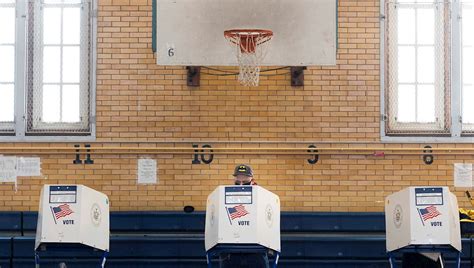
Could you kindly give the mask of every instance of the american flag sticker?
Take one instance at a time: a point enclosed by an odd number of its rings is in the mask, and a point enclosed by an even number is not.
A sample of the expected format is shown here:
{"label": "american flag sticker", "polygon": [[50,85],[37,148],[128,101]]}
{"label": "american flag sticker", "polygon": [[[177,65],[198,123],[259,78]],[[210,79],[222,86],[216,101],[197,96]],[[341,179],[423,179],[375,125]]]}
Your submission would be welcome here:
{"label": "american flag sticker", "polygon": [[236,205],[238,206],[230,207],[226,207],[227,212],[231,226],[232,224],[232,220],[242,217],[249,214],[250,213],[246,210],[244,205]]}
{"label": "american flag sticker", "polygon": [[56,222],[56,220],[74,213],[71,209],[70,210],[69,204],[64,204],[56,207],[51,207],[51,211],[52,211],[55,222]]}
{"label": "american flag sticker", "polygon": [[418,208],[418,211],[423,224],[424,226],[424,222],[430,219],[435,218],[441,214],[437,209],[435,206],[432,205],[425,208]]}

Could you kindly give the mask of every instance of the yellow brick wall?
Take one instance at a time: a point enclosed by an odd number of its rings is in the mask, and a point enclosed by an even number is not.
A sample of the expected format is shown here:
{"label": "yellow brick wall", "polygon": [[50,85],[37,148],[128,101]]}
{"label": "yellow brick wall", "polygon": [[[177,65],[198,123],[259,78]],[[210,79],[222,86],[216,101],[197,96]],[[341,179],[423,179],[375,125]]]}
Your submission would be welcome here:
{"label": "yellow brick wall", "polygon": [[[202,74],[200,88],[186,87],[186,71],[184,67],[157,67],[151,48],[152,13],[151,0],[100,0],[98,18],[97,113],[97,142],[91,146],[191,147],[191,143],[210,144],[214,147],[307,147],[310,143],[322,147],[420,147],[424,145],[380,144],[379,113],[380,88],[379,39],[379,0],[339,0],[339,46],[336,67],[311,67],[305,71],[305,87],[295,88],[289,86],[289,76],[263,77],[259,88],[240,87],[233,77],[218,77]],[[383,211],[383,198],[388,194],[410,185],[452,185],[453,162],[472,162],[472,156],[437,156],[433,165],[425,165],[419,155],[394,155],[382,157],[367,155],[321,155],[317,164],[309,165],[304,155],[215,155],[212,164],[193,165],[190,154],[128,155],[93,155],[94,165],[72,165],[73,155],[41,155],[43,177],[19,178],[17,193],[11,184],[0,184],[0,210],[37,210],[40,186],[46,183],[73,183],[84,184],[110,195],[112,210],[180,210],[186,205],[195,206],[199,211],[204,209],[206,197],[217,185],[231,183],[233,167],[240,163],[250,163],[254,169],[259,184],[280,195],[284,211]],[[159,183],[151,186],[136,185],[136,166],[138,157],[157,158]],[[4,144],[0,146],[70,146],[74,144]],[[458,190],[462,205],[468,206],[466,200]],[[461,148],[472,145],[455,145]],[[434,146],[455,146],[447,144]]]}

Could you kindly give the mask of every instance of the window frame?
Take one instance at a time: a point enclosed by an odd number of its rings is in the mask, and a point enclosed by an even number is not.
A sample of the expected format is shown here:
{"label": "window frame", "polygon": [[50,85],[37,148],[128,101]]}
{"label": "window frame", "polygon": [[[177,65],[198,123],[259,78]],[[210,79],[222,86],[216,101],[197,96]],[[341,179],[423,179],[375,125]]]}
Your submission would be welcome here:
{"label": "window frame", "polygon": [[[462,2],[464,1],[459,1],[458,12],[456,13],[456,17],[460,22],[458,26],[459,28],[459,38],[458,36],[459,42],[459,50],[458,52],[460,56],[459,58],[461,59],[458,64],[459,64],[459,80],[460,96],[462,96],[464,87],[463,89],[464,83],[463,85],[462,68],[463,64],[461,56],[463,51],[462,36],[463,31],[462,24],[462,15],[463,17],[462,10]],[[474,135],[474,123],[465,123],[461,123],[461,131],[464,135]],[[462,122],[462,107],[461,107],[460,111],[460,115],[459,117],[461,122]],[[471,8],[474,9],[474,0],[472,4],[471,3]],[[462,98],[458,98],[460,99],[460,105],[462,106]],[[466,130],[463,129],[466,127]]]}
{"label": "window frame", "polygon": [[[79,107],[85,108],[84,99],[88,99],[87,96],[88,91],[85,87],[87,86],[86,80],[83,76],[78,83],[64,83],[62,80],[62,72],[60,75],[61,79],[58,83],[44,82],[43,79],[42,68],[44,57],[44,47],[53,47],[58,45],[44,44],[43,35],[43,27],[39,26],[44,24],[44,9],[41,8],[41,5],[47,5],[36,2],[34,4],[34,21],[38,21],[41,23],[34,24],[34,30],[40,33],[37,41],[34,41],[33,52],[35,59],[39,58],[40,60],[33,62],[33,69],[41,70],[37,74],[28,73],[33,76],[33,88],[30,89],[32,95],[38,95],[42,96],[44,85],[58,85],[62,93],[63,87],[68,84],[77,84],[79,87],[80,98]],[[65,133],[86,127],[88,127],[84,121],[72,123],[56,122],[48,123],[34,120],[35,117],[39,117],[39,115],[35,115],[35,113],[42,114],[43,108],[43,101],[41,98],[32,103],[30,108],[27,104],[27,111],[32,115],[28,119],[27,126],[31,128],[32,135],[46,131],[56,132],[60,133],[62,124],[67,124],[68,130],[64,131]],[[62,58],[64,48],[76,46],[76,45],[63,44],[61,40],[59,45],[61,53]],[[88,52],[89,50],[83,43],[81,45],[82,39],[79,44],[79,49],[81,53]],[[65,7],[61,4],[46,4],[51,7]],[[70,6],[80,7],[82,4],[67,4]],[[81,59],[79,70],[81,70],[83,61]],[[61,36],[64,32],[61,24]],[[85,14],[81,14],[83,20]],[[86,114],[80,114],[81,117]],[[63,107],[61,103],[59,107]],[[91,76],[90,71],[88,76]],[[63,64],[61,59],[61,65]]]}
{"label": "window frame", "polygon": [[[390,61],[398,65],[398,52],[401,47],[413,48],[415,55],[415,63],[417,63],[417,59],[420,48],[425,47],[432,46],[435,54],[435,60],[439,58],[436,55],[442,55],[439,61],[435,62],[434,70],[435,74],[434,78],[436,79],[432,84],[434,88],[435,106],[444,107],[441,111],[435,111],[435,116],[438,120],[434,122],[400,122],[395,119],[398,111],[398,105],[388,105],[389,115],[388,124],[394,132],[403,130],[410,131],[415,135],[423,133],[438,132],[444,132],[446,120],[445,119],[446,113],[445,109],[448,108],[445,104],[446,95],[449,95],[444,88],[447,83],[442,71],[447,63],[447,61],[444,55],[446,51],[444,45],[437,45],[437,42],[444,44],[444,34],[435,33],[433,45],[420,44],[416,42],[413,44],[401,44],[403,43],[392,44],[392,50],[397,52],[389,55]],[[416,103],[418,87],[426,83],[416,81],[419,66],[415,64],[415,81],[410,83],[398,81],[398,71],[396,67],[392,70],[396,84],[387,88],[389,95],[392,95],[395,100],[398,96],[397,86],[402,85],[411,85],[415,87],[415,110],[418,104]],[[414,10],[419,9],[426,9],[429,4],[423,7],[417,4],[405,3],[401,3],[399,8],[409,7]],[[434,21],[438,24],[442,23],[444,15],[444,9],[435,16]],[[393,17],[393,24],[398,24],[398,17]],[[415,28],[415,39],[416,39],[418,28]],[[391,34],[398,35],[398,31]]]}
{"label": "window frame", "polygon": [[[0,142],[33,142],[37,141],[60,142],[71,142],[75,141],[79,142],[96,140],[96,87],[97,51],[97,0],[82,0],[89,2],[91,7],[90,21],[91,25],[90,38],[90,62],[89,73],[90,77],[89,86],[89,123],[90,131],[81,133],[71,133],[67,130],[62,132],[56,131],[42,133],[28,132],[27,129],[28,120],[27,115],[28,111],[27,102],[28,90],[26,82],[26,78],[28,74],[27,57],[27,40],[26,34],[28,21],[28,4],[30,0],[16,0],[15,49],[15,70],[14,105],[15,109],[14,122],[14,132],[0,131]],[[70,130],[74,130],[74,123],[72,123]],[[80,105],[83,105],[82,100]]]}
{"label": "window frame", "polygon": [[[8,122],[0,122],[0,133],[4,133],[6,135],[12,135],[14,132],[15,125],[14,121],[10,122],[6,121]],[[13,46],[14,51],[16,51],[18,45],[17,43],[17,39],[16,30],[18,27],[17,22],[15,17],[15,40]],[[16,12],[17,4],[15,3],[13,4],[2,4],[0,8],[3,7],[14,7]],[[14,79],[13,83],[14,89],[14,100],[15,98],[15,94],[16,94],[15,90],[16,82],[16,75],[17,71],[15,69],[14,74]],[[11,84],[9,83],[3,83],[2,81],[2,84]],[[14,62],[15,66],[16,69],[16,62]],[[15,103],[14,105],[14,111],[15,109]]]}
{"label": "window frame", "polygon": [[380,95],[380,132],[381,142],[394,143],[474,143],[474,135],[462,131],[461,112],[462,107],[461,94],[462,94],[461,79],[461,30],[461,0],[452,0],[450,10],[450,22],[451,38],[448,53],[450,53],[449,69],[450,73],[448,76],[451,87],[449,92],[450,98],[446,100],[447,104],[445,113],[450,121],[450,126],[448,135],[442,136],[430,133],[396,135],[386,134],[386,125],[389,124],[387,116],[386,94],[389,89],[385,87],[386,65],[385,42],[386,12],[385,8],[386,4],[389,0],[380,0]]}

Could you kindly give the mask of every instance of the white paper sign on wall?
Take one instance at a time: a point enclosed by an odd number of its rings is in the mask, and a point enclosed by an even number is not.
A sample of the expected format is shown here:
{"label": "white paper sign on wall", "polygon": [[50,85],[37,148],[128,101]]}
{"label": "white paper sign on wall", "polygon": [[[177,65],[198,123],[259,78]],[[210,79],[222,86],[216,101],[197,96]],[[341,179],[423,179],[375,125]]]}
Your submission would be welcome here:
{"label": "white paper sign on wall", "polygon": [[157,182],[157,164],[156,160],[152,159],[139,159],[138,162],[137,172],[137,176],[138,184],[156,184]]}
{"label": "white paper sign on wall", "polygon": [[473,184],[472,177],[472,164],[470,163],[455,163],[454,166],[454,187],[472,188]]}

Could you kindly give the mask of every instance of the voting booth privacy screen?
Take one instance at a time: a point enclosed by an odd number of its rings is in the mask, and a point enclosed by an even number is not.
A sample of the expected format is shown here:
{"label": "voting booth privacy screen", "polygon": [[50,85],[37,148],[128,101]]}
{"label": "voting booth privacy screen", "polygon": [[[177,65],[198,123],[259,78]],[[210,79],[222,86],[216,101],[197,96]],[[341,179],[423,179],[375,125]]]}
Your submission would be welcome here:
{"label": "voting booth privacy screen", "polygon": [[44,185],[41,194],[35,245],[35,251],[44,243],[76,243],[85,245],[105,251],[109,251],[109,202],[108,197],[104,194],[82,185]]}
{"label": "voting booth privacy screen", "polygon": [[280,252],[280,201],[278,196],[259,186],[219,186],[208,196],[207,203],[205,233],[205,244],[206,252],[218,244],[258,244],[270,249]]}
{"label": "voting booth privacy screen", "polygon": [[391,251],[411,245],[449,245],[461,252],[461,245],[460,228],[457,199],[455,195],[450,192],[448,187],[410,187],[388,196],[385,201],[386,241],[387,251]]}

